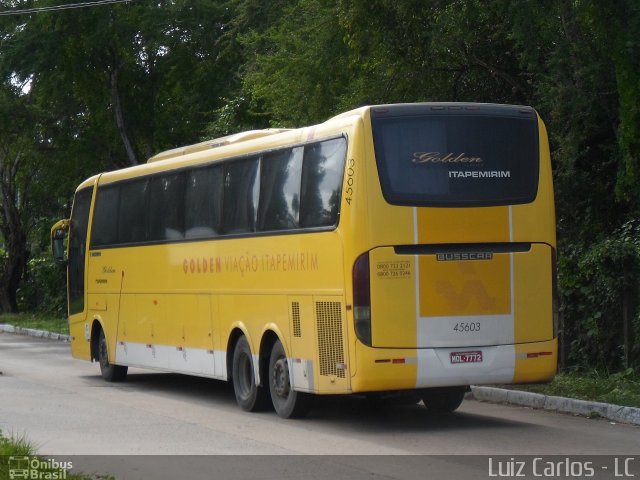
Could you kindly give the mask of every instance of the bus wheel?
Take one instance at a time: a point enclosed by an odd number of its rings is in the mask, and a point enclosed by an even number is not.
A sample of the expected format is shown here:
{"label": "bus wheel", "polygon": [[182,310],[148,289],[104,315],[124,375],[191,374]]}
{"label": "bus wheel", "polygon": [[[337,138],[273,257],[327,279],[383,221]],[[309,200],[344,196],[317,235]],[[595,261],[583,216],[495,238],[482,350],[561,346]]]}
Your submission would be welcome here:
{"label": "bus wheel", "polygon": [[309,398],[306,394],[293,390],[291,384],[288,363],[282,343],[278,339],[273,346],[270,356],[269,365],[269,388],[272,402],[277,414],[283,418],[298,418],[304,416],[308,412],[309,406]]}
{"label": "bus wheel", "polygon": [[246,411],[258,411],[262,409],[264,405],[266,397],[266,389],[257,385],[255,380],[253,363],[251,351],[246,337],[241,336],[236,344],[233,355],[232,372],[232,378],[236,401],[241,408]]}
{"label": "bus wheel", "polygon": [[108,348],[106,338],[102,329],[100,331],[98,349],[98,358],[100,366],[101,374],[104,380],[111,382],[118,382],[124,380],[127,374],[128,368],[127,366],[116,365],[109,362],[108,355]]}
{"label": "bus wheel", "polygon": [[449,413],[454,411],[462,404],[467,387],[461,386],[463,387],[452,387],[434,388],[423,390],[422,399],[426,408],[430,411],[437,412],[445,412]]}

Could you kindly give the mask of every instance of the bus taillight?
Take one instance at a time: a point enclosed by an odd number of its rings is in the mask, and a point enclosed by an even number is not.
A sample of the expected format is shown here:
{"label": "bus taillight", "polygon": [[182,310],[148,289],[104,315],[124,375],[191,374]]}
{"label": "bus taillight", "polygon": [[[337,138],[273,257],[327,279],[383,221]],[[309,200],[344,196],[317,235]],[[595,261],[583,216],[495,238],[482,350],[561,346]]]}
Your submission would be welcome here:
{"label": "bus taillight", "polygon": [[359,256],[354,264],[353,271],[353,287],[355,332],[359,340],[370,347],[371,343],[371,317],[370,284],[369,255],[368,252]]}

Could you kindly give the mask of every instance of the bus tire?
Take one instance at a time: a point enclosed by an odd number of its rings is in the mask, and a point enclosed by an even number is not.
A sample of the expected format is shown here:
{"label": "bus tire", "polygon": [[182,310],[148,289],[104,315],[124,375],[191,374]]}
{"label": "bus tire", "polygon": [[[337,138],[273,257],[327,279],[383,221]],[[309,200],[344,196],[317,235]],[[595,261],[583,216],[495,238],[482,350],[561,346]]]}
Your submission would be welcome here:
{"label": "bus tire", "polygon": [[249,344],[245,336],[241,336],[236,343],[234,350],[232,364],[232,378],[235,396],[238,404],[243,410],[251,412],[260,410],[264,407],[266,396],[266,389],[257,385],[255,380],[253,360]]}
{"label": "bus tire", "polygon": [[465,393],[467,390],[467,386],[460,386],[458,387],[447,387],[427,389],[423,391],[422,398],[425,407],[430,411],[440,413],[450,413],[456,410],[461,404],[464,398]]}
{"label": "bus tire", "polygon": [[109,362],[108,353],[108,347],[104,331],[100,329],[98,344],[98,359],[102,378],[107,381],[112,382],[119,382],[124,380],[127,374],[128,370],[127,366],[116,365]]}
{"label": "bus tire", "polygon": [[308,413],[309,407],[309,398],[307,394],[293,390],[291,383],[290,375],[287,358],[282,343],[278,339],[274,344],[271,351],[269,362],[269,389],[272,402],[275,410],[278,415],[283,418],[299,418],[304,416]]}

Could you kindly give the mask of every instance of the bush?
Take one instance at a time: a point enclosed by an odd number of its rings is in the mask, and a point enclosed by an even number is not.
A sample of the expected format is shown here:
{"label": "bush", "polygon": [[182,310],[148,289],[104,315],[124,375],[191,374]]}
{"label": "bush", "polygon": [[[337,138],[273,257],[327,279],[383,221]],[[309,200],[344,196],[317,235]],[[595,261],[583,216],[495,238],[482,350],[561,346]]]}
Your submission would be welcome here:
{"label": "bush", "polygon": [[17,293],[18,306],[20,311],[42,312],[61,317],[66,316],[66,271],[54,263],[49,256],[40,256],[29,260],[26,275]]}
{"label": "bush", "polygon": [[[637,313],[638,281],[640,277],[640,225],[636,222],[628,222],[605,239],[590,245],[573,244],[564,248],[559,259],[559,290],[562,306],[561,312],[563,317],[562,336],[568,355],[566,366],[599,369],[607,371],[618,371],[624,367],[624,348],[623,311],[625,294],[636,311],[632,326],[636,339],[640,338],[640,321]],[[637,366],[640,348],[637,341],[631,345],[631,364]]]}

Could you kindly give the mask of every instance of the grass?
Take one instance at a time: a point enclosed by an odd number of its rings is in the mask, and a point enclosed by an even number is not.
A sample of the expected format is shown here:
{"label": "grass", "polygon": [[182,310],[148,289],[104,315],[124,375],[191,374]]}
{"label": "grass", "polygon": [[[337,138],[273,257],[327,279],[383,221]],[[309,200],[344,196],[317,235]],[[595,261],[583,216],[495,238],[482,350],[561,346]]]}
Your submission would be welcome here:
{"label": "grass", "polygon": [[[3,435],[2,431],[0,429],[0,457],[11,456],[11,455],[20,456],[32,455],[34,452],[33,448],[25,438],[9,438]],[[0,473],[4,471],[0,468]]]}
{"label": "grass", "polygon": [[9,324],[14,326],[48,331],[58,333],[68,334],[69,332],[68,323],[66,318],[62,318],[51,315],[36,313],[38,314],[27,313],[7,314],[0,314],[0,324]]}
{"label": "grass", "polygon": [[615,404],[616,405],[640,408],[640,374],[631,368],[615,374],[606,374],[598,371],[584,372],[568,372],[558,374],[553,381],[547,384],[527,385],[512,385],[507,388],[527,391],[549,395]]}
{"label": "grass", "polygon": [[[0,479],[10,479],[9,471],[17,466],[21,468],[28,469],[30,474],[37,472],[39,478],[65,478],[71,480],[111,480],[115,477],[110,476],[98,475],[72,474],[64,471],[64,469],[50,467],[51,463],[46,461],[51,457],[44,458],[37,456],[33,445],[28,442],[25,437],[18,438],[5,436],[0,429]],[[36,468],[32,468],[32,462],[37,458],[41,463]],[[10,457],[29,457],[20,462]]]}

